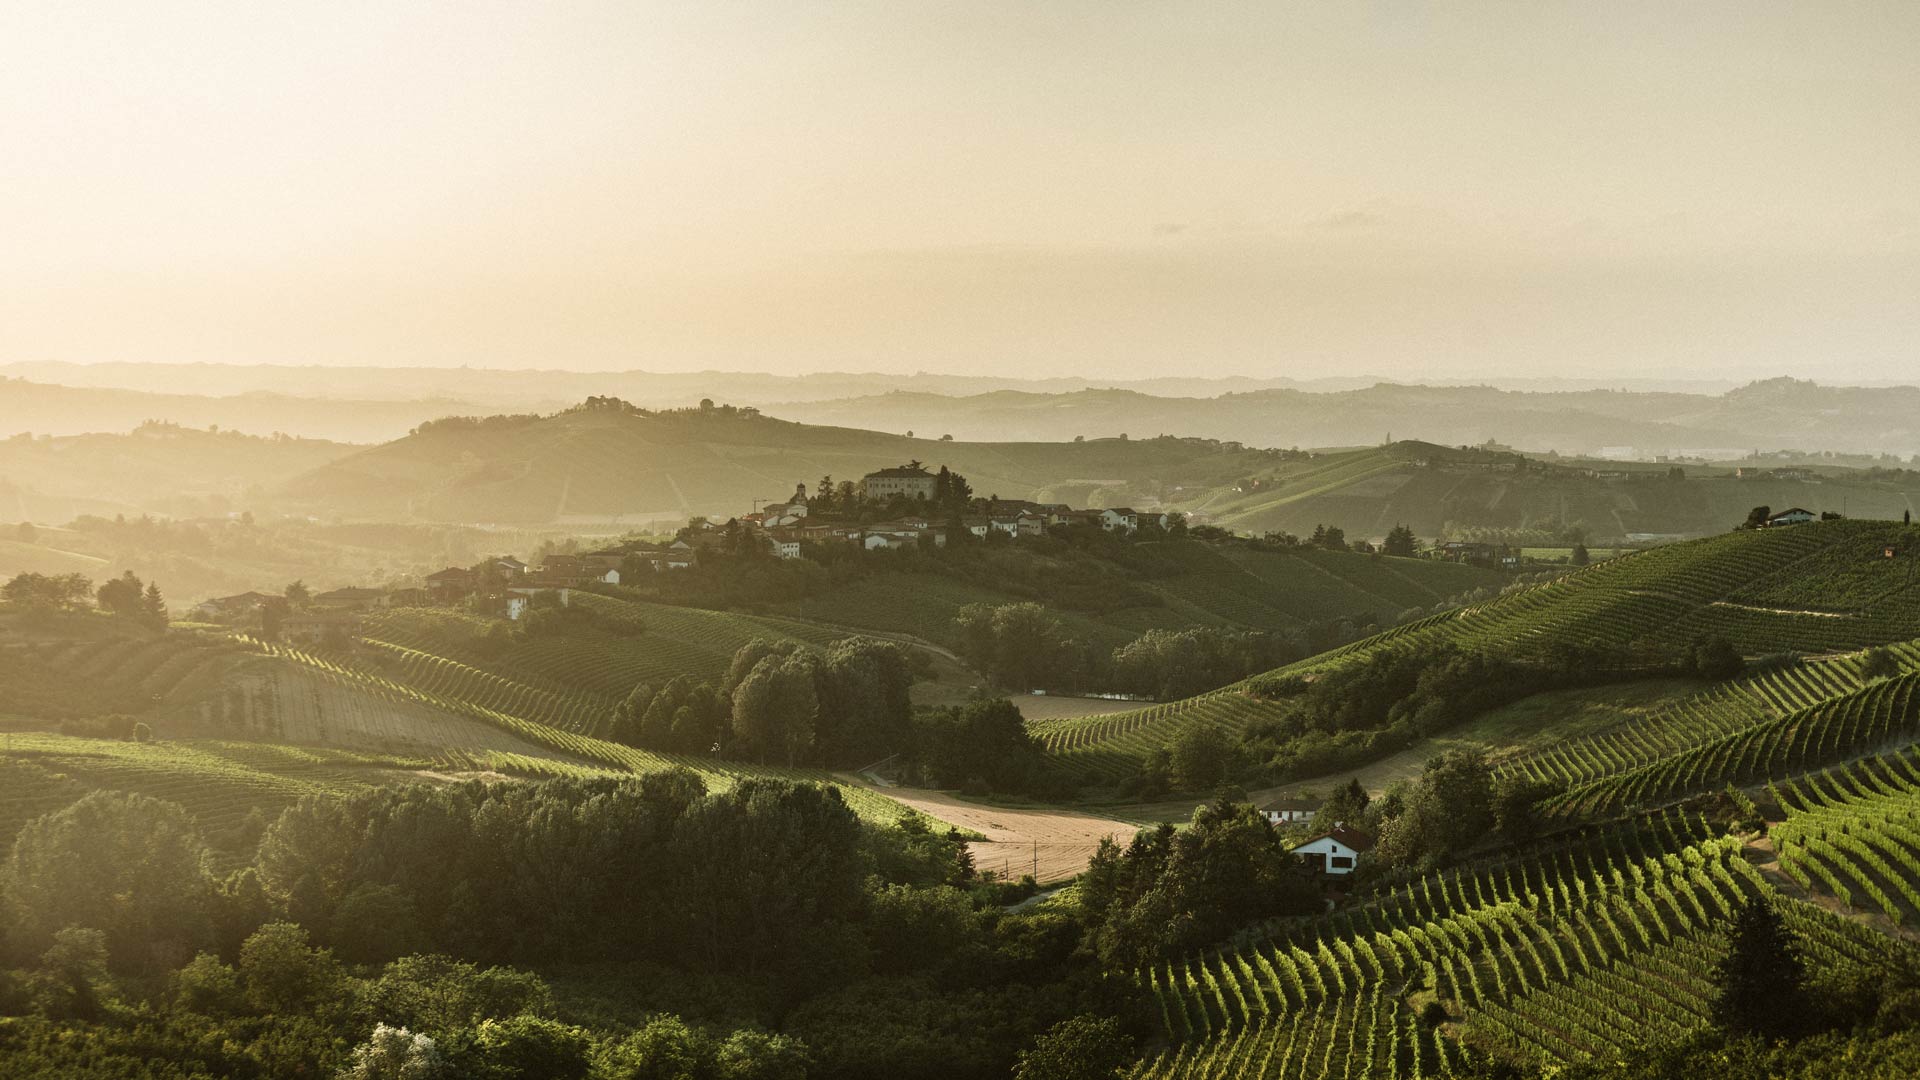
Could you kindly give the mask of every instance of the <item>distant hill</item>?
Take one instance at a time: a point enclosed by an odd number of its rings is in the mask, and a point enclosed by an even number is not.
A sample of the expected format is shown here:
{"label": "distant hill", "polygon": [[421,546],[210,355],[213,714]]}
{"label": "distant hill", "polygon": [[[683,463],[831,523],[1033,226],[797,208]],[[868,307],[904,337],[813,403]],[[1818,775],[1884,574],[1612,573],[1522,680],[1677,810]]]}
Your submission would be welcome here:
{"label": "distant hill", "polygon": [[1871,518],[1899,518],[1920,499],[1920,471],[1901,469],[1864,470],[1834,467],[1771,468],[1691,465],[1686,467],[1573,459],[1544,459],[1514,453],[1403,442],[1389,446],[1321,453],[1310,459],[1282,461],[1242,483],[1187,504],[1213,523],[1245,532],[1285,531],[1303,535],[1321,523],[1339,525],[1351,535],[1379,537],[1396,524],[1406,524],[1422,536],[1477,537],[1526,544],[1528,536],[1563,534],[1576,526],[1589,542],[1663,539],[1719,533],[1742,521],[1753,506],[1799,507]]}
{"label": "distant hill", "polygon": [[967,476],[976,494],[1058,501],[1080,506],[1160,505],[1231,482],[1274,462],[1274,454],[1198,439],[1102,440],[988,444],[949,442],[849,428],[812,426],[729,409],[646,412],[614,408],[579,408],[551,416],[498,418],[480,423],[430,425],[416,434],[342,458],[286,482],[273,493],[289,508],[362,520],[548,523],[588,526],[684,520],[689,515],[736,516],[830,474],[839,481],[914,459],[947,466]]}
{"label": "distant hill", "polygon": [[[491,411],[489,406],[464,398],[440,397],[394,400],[296,396],[285,392],[255,391],[233,395],[203,395],[185,392],[57,385],[14,378],[0,378],[0,438],[24,433],[60,435],[124,431],[153,420],[202,429],[212,426],[263,436],[279,432],[299,437],[369,443],[399,437],[424,419],[452,414]],[[548,408],[557,407],[560,401],[546,398]]]}
{"label": "distant hill", "polygon": [[951,434],[957,439],[985,440],[1176,433],[1269,446],[1301,447],[1376,444],[1390,435],[1452,445],[1492,440],[1531,450],[1590,455],[1609,449],[1648,460],[1660,455],[1800,448],[1909,456],[1920,451],[1920,387],[1830,387],[1776,378],[1720,394],[1600,390],[1525,391],[1490,388],[1384,384],[1320,393],[1281,387],[1200,397],[1153,396],[1129,390],[1087,389],[1069,393],[1005,391],[961,397],[901,391],[838,401],[795,403],[781,413],[808,422]]}

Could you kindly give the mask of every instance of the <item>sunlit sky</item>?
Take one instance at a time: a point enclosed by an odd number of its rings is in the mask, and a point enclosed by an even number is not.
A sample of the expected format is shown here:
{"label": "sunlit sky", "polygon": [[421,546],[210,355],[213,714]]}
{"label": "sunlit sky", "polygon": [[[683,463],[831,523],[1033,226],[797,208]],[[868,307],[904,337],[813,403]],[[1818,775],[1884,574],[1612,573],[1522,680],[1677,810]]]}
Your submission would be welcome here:
{"label": "sunlit sky", "polygon": [[0,3],[0,360],[121,360],[1047,374],[1718,375],[1896,378],[1920,369],[1920,3],[1627,3],[789,3],[51,2]]}

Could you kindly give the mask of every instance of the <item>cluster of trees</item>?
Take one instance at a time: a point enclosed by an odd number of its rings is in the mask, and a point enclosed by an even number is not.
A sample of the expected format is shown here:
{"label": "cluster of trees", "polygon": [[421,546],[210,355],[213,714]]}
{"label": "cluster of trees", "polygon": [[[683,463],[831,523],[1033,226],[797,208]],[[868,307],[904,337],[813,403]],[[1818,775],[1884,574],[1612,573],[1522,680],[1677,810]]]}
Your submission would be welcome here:
{"label": "cluster of trees", "polygon": [[1047,783],[1042,748],[1028,733],[1020,709],[1005,699],[981,699],[958,706],[924,711],[916,720],[916,764],[927,780],[941,787],[978,791],[983,790],[1041,793]]}
{"label": "cluster of trees", "polygon": [[93,591],[92,583],[85,575],[77,573],[50,575],[28,572],[17,575],[0,587],[0,598],[11,604],[30,610],[63,610],[83,607]]}
{"label": "cluster of trees", "polygon": [[[1108,652],[1072,635],[1060,617],[1037,602],[1001,604],[976,603],[961,608],[953,622],[958,653],[995,685],[1011,690],[1093,690],[1125,693],[1167,700],[1203,692],[1302,658],[1312,646],[1309,636],[1208,627],[1179,630],[1153,629]],[[1328,636],[1315,627],[1312,637]]]}
{"label": "cluster of trees", "polygon": [[1153,629],[1112,652],[1109,685],[1123,692],[1168,700],[1194,695],[1295,661],[1306,655],[1300,641],[1288,635],[1258,631],[1241,631],[1208,627],[1198,627],[1182,630]]}
{"label": "cluster of trees", "polygon": [[855,637],[838,640],[822,652],[792,640],[754,639],[736,651],[720,684],[678,676],[657,690],[649,683],[638,684],[615,710],[608,728],[612,738],[629,745],[673,753],[711,753],[789,765],[859,766],[912,747],[911,685],[916,675],[916,656],[909,648],[871,638]]}
{"label": "cluster of trees", "polygon": [[167,607],[157,583],[145,583],[130,570],[118,577],[108,580],[96,589],[85,575],[77,573],[50,575],[28,572],[19,574],[0,586],[0,600],[33,611],[71,610],[83,607],[90,594],[99,609],[156,629],[165,629],[168,619]]}
{"label": "cluster of trees", "polygon": [[1558,642],[1534,655],[1519,657],[1464,650],[1448,644],[1424,650],[1384,649],[1359,662],[1319,674],[1313,681],[1280,673],[1251,680],[1250,692],[1290,706],[1244,732],[1242,749],[1248,761],[1267,777],[1320,775],[1407,746],[1485,712],[1541,692],[1660,674],[1685,674],[1714,679],[1730,678],[1744,671],[1744,659],[1725,638],[1703,638],[1671,655],[1659,656],[1599,646]]}
{"label": "cluster of trees", "polygon": [[[1081,924],[1063,912],[1005,913],[976,882],[959,837],[931,832],[915,817],[892,829],[862,825],[831,787],[754,779],[711,795],[690,771],[637,778],[395,787],[347,798],[309,797],[286,810],[223,877],[183,808],[142,796],[99,791],[25,826],[0,874],[0,1018],[0,1075],[72,1077],[283,1076],[620,1080],[798,1080],[803,1077],[1009,1076],[1023,1047],[1038,1066],[1095,1018],[1139,1015],[1132,991],[1100,976],[1083,957]],[[520,965],[578,982],[563,996]],[[684,1017],[653,1013],[664,990]]]}
{"label": "cluster of trees", "polygon": [[1196,808],[1188,828],[1176,830],[1170,823],[1137,834],[1125,849],[1108,839],[1102,842],[1081,882],[1079,893],[1092,950],[1109,969],[1129,970],[1220,940],[1247,923],[1274,916],[1305,914],[1321,908],[1320,890],[1307,869],[1291,856],[1275,828],[1249,803],[1224,798]]}

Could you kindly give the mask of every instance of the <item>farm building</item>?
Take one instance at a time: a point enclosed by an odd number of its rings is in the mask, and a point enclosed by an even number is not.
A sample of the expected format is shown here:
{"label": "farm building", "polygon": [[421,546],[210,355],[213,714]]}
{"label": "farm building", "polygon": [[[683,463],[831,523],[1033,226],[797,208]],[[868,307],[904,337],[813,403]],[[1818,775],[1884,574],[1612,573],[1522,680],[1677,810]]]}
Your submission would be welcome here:
{"label": "farm building", "polygon": [[1275,824],[1289,824],[1310,821],[1321,805],[1318,800],[1296,796],[1288,796],[1272,799],[1260,805],[1259,809],[1269,822]]}
{"label": "farm building", "polygon": [[1352,873],[1358,858],[1374,846],[1374,839],[1362,831],[1337,823],[1331,830],[1310,839],[1293,849],[1292,853],[1306,861],[1325,875],[1344,875]]}

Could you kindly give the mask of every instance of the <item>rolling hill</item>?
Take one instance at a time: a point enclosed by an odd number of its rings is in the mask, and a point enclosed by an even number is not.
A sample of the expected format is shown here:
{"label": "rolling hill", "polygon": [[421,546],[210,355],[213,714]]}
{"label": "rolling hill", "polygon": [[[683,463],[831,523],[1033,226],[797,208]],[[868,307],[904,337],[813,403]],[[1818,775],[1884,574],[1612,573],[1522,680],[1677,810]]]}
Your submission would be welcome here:
{"label": "rolling hill", "polygon": [[[1428,617],[1284,668],[1280,673],[1308,676],[1390,649],[1413,650],[1447,645],[1523,658],[1562,644],[1624,647],[1642,643],[1672,649],[1708,635],[1724,636],[1749,655],[1791,651],[1828,655],[1920,637],[1920,528],[1885,522],[1841,521],[1754,532],[1730,533],[1629,555],[1550,582],[1513,591],[1492,601]],[[1188,700],[1107,716],[1041,722],[1033,726],[1067,772],[1088,779],[1123,777],[1190,725],[1201,724],[1236,733],[1280,711],[1239,685]],[[1903,704],[1903,722],[1919,715]]]}
{"label": "rolling hill", "polygon": [[149,421],[125,433],[54,436],[17,436],[0,440],[0,521],[64,523],[82,515],[153,514],[182,517],[243,510],[259,490],[352,453],[357,447],[325,440],[253,436]]}
{"label": "rolling hill", "polygon": [[287,481],[274,493],[287,508],[359,520],[543,523],[606,525],[681,520],[691,515],[734,516],[829,474],[843,480],[912,459],[946,465],[967,476],[977,494],[1093,505],[1158,505],[1186,489],[1210,489],[1248,474],[1273,459],[1271,454],[1197,439],[1104,440],[989,444],[946,442],[857,429],[810,426],[728,408],[650,413],[618,407],[583,407],[550,416],[429,425],[413,435],[335,461]]}

